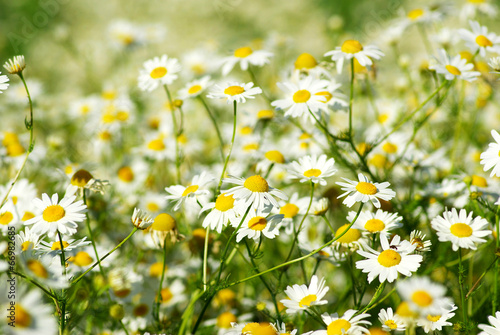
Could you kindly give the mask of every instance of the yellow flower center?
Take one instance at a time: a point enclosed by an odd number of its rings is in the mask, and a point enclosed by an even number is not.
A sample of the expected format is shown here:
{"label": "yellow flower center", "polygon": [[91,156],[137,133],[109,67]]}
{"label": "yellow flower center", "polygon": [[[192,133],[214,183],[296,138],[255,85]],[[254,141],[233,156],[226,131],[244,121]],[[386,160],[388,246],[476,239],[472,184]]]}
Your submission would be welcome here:
{"label": "yellow flower center", "polygon": [[150,203],[147,203],[146,207],[148,211],[153,212],[157,212],[160,208],[160,206],[156,203],[152,202],[148,202]]}
{"label": "yellow flower center", "polygon": [[253,53],[253,50],[249,47],[243,47],[236,49],[234,52],[234,56],[240,58],[245,58]]}
{"label": "yellow flower center", "polygon": [[16,157],[24,153],[25,151],[24,147],[18,142],[14,142],[16,143],[10,143],[10,144],[6,146],[7,154],[8,156],[12,157]]}
{"label": "yellow flower center", "polygon": [[367,182],[358,182],[358,184],[356,186],[356,190],[361,193],[367,195],[372,195],[376,194],[378,190],[374,184]]}
{"label": "yellow flower center", "polygon": [[87,252],[83,251],[79,251],[74,257],[70,258],[70,262],[71,260],[73,263],[74,264],[81,267],[85,267],[93,263],[94,260],[93,259]]}
{"label": "yellow flower center", "polygon": [[125,182],[130,182],[134,180],[134,173],[132,169],[128,166],[124,166],[118,170],[118,175],[119,179]]}
{"label": "yellow flower center", "polygon": [[217,297],[216,298],[219,303],[223,305],[231,304],[235,298],[236,295],[235,292],[230,289],[223,289],[217,293]]}
{"label": "yellow flower center", "polygon": [[326,97],[325,98],[325,102],[324,100],[323,103],[328,103],[326,102],[330,101],[333,96],[330,92],[326,91],[323,91],[315,93],[315,95],[322,96]]}
{"label": "yellow flower center", "polygon": [[188,94],[195,94],[199,92],[200,90],[201,92],[202,87],[199,85],[195,85],[191,86],[188,90]]}
{"label": "yellow flower center", "polygon": [[35,246],[34,245],[31,241],[26,241],[22,243],[21,246],[22,251],[25,251]]}
{"label": "yellow flower center", "polygon": [[176,226],[176,222],[174,218],[168,214],[166,213],[162,213],[155,217],[153,224],[151,226],[153,230],[160,231],[169,231],[173,230]]}
{"label": "yellow flower center", "polygon": [[480,4],[485,3],[485,0],[466,0],[470,3],[475,4]]}
{"label": "yellow flower center", "polygon": [[4,146],[8,146],[9,144],[19,142],[19,138],[18,138],[17,134],[10,132],[4,132],[4,137],[2,141],[2,143]]}
{"label": "yellow flower center", "polygon": [[183,198],[184,197],[188,195],[197,191],[199,187],[198,185],[192,185],[188,187],[187,187],[182,194]]}
{"label": "yellow flower center", "polygon": [[354,54],[359,52],[363,50],[363,47],[359,41],[355,40],[348,40],[344,42],[341,48],[341,51],[345,53]]}
{"label": "yellow flower center", "polygon": [[378,118],[378,122],[382,124],[384,124],[389,118],[389,114],[385,113],[381,113],[383,114],[379,114]]}
{"label": "yellow flower center", "polygon": [[163,288],[161,291],[161,303],[166,303],[172,299],[173,298],[173,294],[169,288]]}
{"label": "yellow flower center", "polygon": [[14,217],[12,213],[10,212],[5,212],[1,214],[0,215],[0,224],[3,225],[7,225],[12,221]]}
{"label": "yellow flower center", "polygon": [[472,178],[472,185],[479,187],[487,187],[488,185],[488,184],[485,178],[477,175],[473,175]]}
{"label": "yellow flower center", "polygon": [[231,86],[227,87],[224,91],[224,95],[225,94],[233,96],[240,94],[241,94],[245,91],[243,87],[239,86],[235,85],[237,86]]}
{"label": "yellow flower center", "polygon": [[154,79],[158,79],[164,77],[167,73],[167,69],[164,67],[158,67],[154,69],[150,72],[150,77]]}
{"label": "yellow flower center", "polygon": [[481,47],[491,47],[493,44],[487,37],[483,35],[480,35],[476,37],[476,43]]}
{"label": "yellow flower center", "polygon": [[28,211],[24,213],[22,219],[20,220],[25,221],[26,221],[36,216],[31,212],[28,212]]}
{"label": "yellow flower center", "polygon": [[236,316],[230,312],[222,312],[217,318],[216,323],[217,327],[225,329],[227,329],[231,328],[231,323],[236,322],[237,320]]}
{"label": "yellow flower center", "polygon": [[18,201],[18,197],[16,196],[12,196],[11,198],[14,205],[16,205]]}
{"label": "yellow flower center", "polygon": [[148,305],[144,304],[140,304],[136,306],[134,306],[133,311],[133,315],[136,317],[143,317],[147,315],[149,311],[149,309]]}
{"label": "yellow flower center", "polygon": [[282,164],[283,164],[285,160],[283,155],[280,151],[274,150],[272,150],[265,153],[265,157],[269,160],[275,163]]}
{"label": "yellow flower center", "polygon": [[461,74],[461,71],[456,67],[452,65],[446,65],[445,67],[449,73],[450,73],[457,76]]}
{"label": "yellow flower center", "polygon": [[[160,277],[162,273],[163,269],[163,263],[161,262],[155,262],[157,263],[153,263],[150,267],[149,273],[151,277]],[[167,271],[167,266],[165,266],[165,271]]]}
{"label": "yellow flower center", "polygon": [[468,237],[472,235],[473,231],[471,227],[468,225],[464,223],[454,223],[450,228],[450,232],[454,235],[460,238]]}
{"label": "yellow flower center", "polygon": [[390,267],[398,265],[401,261],[401,257],[400,254],[395,251],[391,249],[389,249],[380,253],[378,257],[378,261],[382,266],[386,267]]}
{"label": "yellow flower center", "polygon": [[439,319],[441,318],[441,315],[436,315],[434,316],[429,314],[428,316],[427,314],[427,319],[432,322],[436,322],[440,320]]}
{"label": "yellow flower center", "polygon": [[257,143],[250,143],[245,145],[244,144],[243,149],[245,152],[258,150],[259,148],[259,144]]}
{"label": "yellow flower center", "polygon": [[249,335],[274,335],[277,333],[276,332],[273,326],[266,322],[256,323],[255,321],[254,323],[250,323],[245,326],[242,330],[242,334]]}
{"label": "yellow flower center", "polygon": [[120,298],[124,298],[128,296],[130,294],[131,290],[127,288],[123,288],[123,289],[114,290],[113,292],[116,296]]}
{"label": "yellow flower center", "polygon": [[148,149],[156,151],[161,151],[165,149],[165,145],[163,141],[163,139],[155,139],[151,141],[147,144]]}
{"label": "yellow flower center", "polygon": [[364,228],[369,231],[369,232],[374,233],[382,231],[385,227],[385,226],[384,222],[378,219],[369,219],[365,224]]}
{"label": "yellow flower center", "polygon": [[327,328],[327,335],[340,335],[344,334],[350,329],[351,325],[349,321],[343,319],[339,319],[330,323]]}
{"label": "yellow flower center", "polygon": [[309,307],[311,303],[316,301],[317,300],[317,296],[314,294],[310,294],[301,299],[299,303],[299,307],[305,307],[305,306]]}
{"label": "yellow flower center", "polygon": [[119,121],[124,122],[128,120],[129,118],[129,113],[125,111],[118,111],[116,114],[116,119]]}
{"label": "yellow flower center", "polygon": [[255,217],[249,220],[248,225],[249,228],[256,231],[262,231],[267,226],[267,222],[266,218],[258,216]]}
{"label": "yellow flower center", "polygon": [[[356,241],[361,237],[361,233],[359,229],[351,228],[344,234],[341,238],[337,239],[337,242],[342,243],[347,243],[345,244],[351,243]],[[346,224],[337,229],[337,230],[335,234],[335,238],[341,235],[350,225],[351,224]]]}
{"label": "yellow flower center", "polygon": [[110,140],[112,135],[111,134],[109,131],[103,131],[98,134],[99,138],[100,139],[104,141],[108,141]]}
{"label": "yellow flower center", "polygon": [[307,53],[301,53],[303,54],[299,55],[295,62],[295,69],[301,70],[302,69],[310,69],[316,67],[318,64],[316,60],[311,54]]}
{"label": "yellow flower center", "polygon": [[297,90],[293,95],[293,101],[296,103],[303,103],[307,102],[310,98],[311,97],[311,93],[307,90]]}
{"label": "yellow flower center", "polygon": [[378,168],[383,168],[385,167],[387,163],[387,159],[384,155],[380,154],[375,154],[369,161],[369,163]]}
{"label": "yellow flower center", "polygon": [[288,203],[280,208],[279,214],[283,214],[284,216],[284,218],[292,218],[296,216],[298,214],[299,210],[298,206],[294,205],[295,204]]}
{"label": "yellow flower center", "polygon": [[216,209],[222,212],[226,212],[228,210],[233,208],[235,199],[234,201],[233,195],[229,195],[227,196],[224,194],[222,194],[217,197],[215,204],[215,209]]}
{"label": "yellow flower center", "polygon": [[253,192],[268,192],[269,190],[269,186],[267,182],[264,178],[259,175],[255,175],[246,179],[243,186],[249,190]]}
{"label": "yellow flower center", "polygon": [[415,304],[421,307],[426,307],[432,304],[433,300],[432,296],[425,291],[423,290],[417,290],[412,294],[411,299]]}
{"label": "yellow flower center", "polygon": [[407,17],[411,20],[416,20],[421,17],[424,13],[424,10],[422,9],[413,9],[415,10],[411,10],[407,15]]}
{"label": "yellow flower center", "polygon": [[382,148],[385,152],[389,154],[393,154],[397,152],[398,148],[399,147],[395,144],[388,142],[386,142],[383,146]]}
{"label": "yellow flower center", "polygon": [[106,100],[112,100],[116,98],[117,92],[114,90],[107,90],[102,92],[101,97]]}
{"label": "yellow flower center", "polygon": [[392,320],[388,320],[384,322],[385,325],[389,327],[389,328],[393,330],[396,329],[397,329],[397,324]]}
{"label": "yellow flower center", "polygon": [[15,326],[17,327],[24,328],[28,328],[31,324],[31,315],[22,307],[18,304],[16,302],[15,307]]}
{"label": "yellow flower center", "polygon": [[93,177],[87,170],[81,169],[82,170],[78,170],[72,177],[71,180],[71,184],[78,187],[84,187]]}
{"label": "yellow flower center", "polygon": [[267,120],[268,119],[272,119],[274,116],[274,112],[271,110],[260,110],[257,115],[258,120],[259,119],[263,119]]}
{"label": "yellow flower center", "polygon": [[321,170],[317,169],[309,169],[303,173],[305,177],[309,178],[313,177],[317,177],[322,173]]}
{"label": "yellow flower center", "polygon": [[400,315],[401,316],[410,318],[414,318],[418,316],[418,314],[411,310],[409,305],[408,302],[404,301],[400,303],[396,310],[396,314]]}
{"label": "yellow flower center", "polygon": [[252,133],[253,132],[252,127],[248,126],[244,126],[240,128],[240,133],[243,135],[248,135]]}
{"label": "yellow flower center", "polygon": [[48,222],[53,222],[57,221],[61,219],[65,216],[65,211],[63,207],[59,205],[51,205],[46,208],[43,212],[43,219]]}
{"label": "yellow flower center", "polygon": [[[61,250],[61,242],[57,241],[59,242],[54,242],[51,247],[51,250]],[[65,241],[62,241],[62,246],[66,249],[69,245],[69,243]]]}
{"label": "yellow flower center", "polygon": [[42,263],[37,260],[31,259],[30,258],[27,262],[27,266],[30,271],[34,273],[37,277],[46,279],[47,277],[48,279],[48,272],[46,268],[44,267]]}

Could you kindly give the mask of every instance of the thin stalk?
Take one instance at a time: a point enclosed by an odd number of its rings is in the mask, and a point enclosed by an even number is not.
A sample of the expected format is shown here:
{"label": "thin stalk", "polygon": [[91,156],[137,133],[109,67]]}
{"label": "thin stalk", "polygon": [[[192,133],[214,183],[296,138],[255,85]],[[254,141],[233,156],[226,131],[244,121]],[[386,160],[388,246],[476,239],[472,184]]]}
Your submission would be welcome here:
{"label": "thin stalk", "polygon": [[464,290],[464,284],[465,280],[464,275],[464,270],[462,260],[462,250],[463,249],[459,248],[459,265],[458,269],[459,283],[460,292],[461,300],[462,316],[464,324],[464,325],[467,329],[468,326],[467,309],[466,302],[466,298]]}
{"label": "thin stalk", "polygon": [[203,291],[205,292],[207,289],[207,271],[208,253],[208,249],[209,235],[210,231],[208,226],[206,229],[206,231],[204,243],[203,265]]}
{"label": "thin stalk", "polygon": [[348,129],[349,138],[352,142],[352,136],[353,138],[352,131],[352,118],[353,110],[352,112],[353,106],[354,84],[354,58],[352,58],[351,61],[351,71],[350,90],[349,109],[349,131]]}
{"label": "thin stalk", "polygon": [[[61,334],[64,334],[66,318],[65,319],[66,309],[66,293],[65,289],[61,289],[61,299],[60,303],[61,303],[60,325],[60,329],[59,329]],[[62,272],[63,276],[66,278],[67,271],[66,270],[66,261],[63,242],[61,233],[60,233],[58,229],[57,232],[59,239],[61,251],[61,256],[60,254],[61,261],[61,265],[63,269]]]}
{"label": "thin stalk", "polygon": [[227,166],[229,160],[231,155],[234,143],[236,131],[237,115],[237,102],[233,101],[234,118],[233,119],[233,131],[230,148],[229,152],[226,158],[217,189],[216,193],[216,197],[220,192],[220,190],[225,173]]}
{"label": "thin stalk", "polygon": [[[248,69],[248,71],[250,75],[252,81],[255,85],[256,86],[261,88],[261,89],[263,88],[259,85],[255,75],[249,64]],[[266,93],[262,89],[262,94],[265,99],[270,103],[272,101],[270,97],[268,97]]]}
{"label": "thin stalk", "polygon": [[357,312],[358,315],[363,313],[369,310],[374,307],[378,299],[382,293],[385,287],[386,281],[385,281],[381,283],[380,284],[375,293],[373,297],[366,307],[361,310]]}
{"label": "thin stalk", "polygon": [[163,84],[164,88],[166,92],[169,102],[171,111],[173,126],[173,130],[175,145],[176,168],[176,173],[177,183],[181,185],[180,166],[180,155],[178,142],[178,138],[179,134],[178,129],[177,122],[175,114],[175,107],[169,90],[167,84]]}
{"label": "thin stalk", "polygon": [[329,228],[333,235],[335,235],[336,232],[335,231],[333,227],[329,221],[326,217],[326,215],[324,214],[320,216],[323,218],[323,219],[327,224]]}
{"label": "thin stalk", "polygon": [[166,240],[166,236],[164,241],[163,248],[163,262],[161,278],[159,283],[159,287],[157,297],[155,309],[155,317],[158,323],[159,324],[160,324],[159,313],[161,301],[161,294],[164,278],[166,266],[166,254],[167,254],[166,250],[167,245]]}
{"label": "thin stalk", "polygon": [[224,149],[224,142],[221,135],[217,122],[214,116],[209,107],[205,101],[200,95],[198,98],[203,105],[209,116],[213,124],[217,134],[218,139],[219,139],[220,147],[220,151],[222,162],[225,158],[224,153],[223,147]]}
{"label": "thin stalk", "polygon": [[[495,266],[494,277],[493,297],[492,302],[492,315],[496,315],[495,314],[497,310],[498,296],[499,269],[499,262],[496,262]],[[499,217],[498,212],[495,216],[496,230],[496,234],[497,234],[495,242],[496,246],[496,250],[497,254],[499,252],[500,244],[500,230]],[[499,259],[500,255],[496,254],[495,255],[497,260]]]}

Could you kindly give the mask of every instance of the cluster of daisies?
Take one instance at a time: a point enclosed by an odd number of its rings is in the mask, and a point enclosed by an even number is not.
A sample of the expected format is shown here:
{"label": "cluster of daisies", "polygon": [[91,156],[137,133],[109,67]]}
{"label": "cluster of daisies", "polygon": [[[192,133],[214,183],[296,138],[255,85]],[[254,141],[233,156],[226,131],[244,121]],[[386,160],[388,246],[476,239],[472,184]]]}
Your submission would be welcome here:
{"label": "cluster of daisies", "polygon": [[[27,95],[34,118],[7,117],[0,135],[0,157],[4,174],[0,188],[0,228],[4,237],[14,227],[17,264],[14,274],[2,255],[0,273],[17,276],[16,329],[3,322],[1,330],[8,334],[96,333],[101,334],[158,333],[240,335],[320,335],[454,332],[500,334],[499,272],[495,254],[499,246],[500,166],[500,138],[495,89],[500,71],[500,38],[482,15],[494,15],[497,7],[488,1],[469,1],[456,5],[421,7],[399,14],[368,43],[341,34],[333,50],[286,52],[287,42],[275,38],[241,45],[228,54],[204,46],[175,57],[165,54],[143,61],[133,51],[166,39],[162,27],[114,20],[109,26],[110,45],[130,59],[116,67],[136,64],[138,74],[132,83],[113,75],[90,95],[70,99],[62,112],[48,107],[51,103],[30,75],[23,56],[14,57],[3,66],[13,78],[0,74],[0,93],[6,92],[5,109],[24,109]],[[402,49],[406,38],[423,40],[418,52]],[[7,98],[18,81],[22,99]],[[0,241],[0,253],[5,254],[9,244]],[[3,311],[11,302],[0,296]],[[487,146],[489,131],[494,141]]]}

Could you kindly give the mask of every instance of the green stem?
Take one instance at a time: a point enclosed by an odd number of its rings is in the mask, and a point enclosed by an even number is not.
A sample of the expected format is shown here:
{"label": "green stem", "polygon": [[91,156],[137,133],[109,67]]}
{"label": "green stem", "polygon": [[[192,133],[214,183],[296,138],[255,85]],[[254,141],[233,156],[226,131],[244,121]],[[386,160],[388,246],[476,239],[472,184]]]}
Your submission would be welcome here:
{"label": "green stem", "polygon": [[204,245],[203,264],[203,291],[204,293],[207,289],[207,272],[208,252],[209,233],[210,233],[209,227],[207,227],[206,230]]}
{"label": "green stem", "polygon": [[[60,325],[60,334],[64,334],[66,319],[65,315],[66,313],[66,293],[65,289],[61,289],[61,299],[60,303],[61,303]],[[66,261],[62,236],[59,230],[57,230],[57,232],[60,244],[61,252],[60,259],[61,257],[61,265],[63,269],[62,272],[63,276],[66,278],[67,271],[66,270]]]}
{"label": "green stem", "polygon": [[468,326],[467,309],[466,302],[466,298],[464,290],[464,284],[465,280],[464,275],[464,270],[462,260],[462,250],[463,249],[459,248],[459,265],[458,269],[459,283],[460,292],[461,300],[462,315],[464,324],[464,327],[467,328]]}
{"label": "green stem", "polygon": [[223,147],[224,149],[224,142],[221,135],[217,122],[214,116],[209,107],[205,101],[200,95],[198,98],[203,105],[209,116],[213,124],[217,134],[218,139],[219,139],[220,147],[220,151],[222,162],[225,158],[224,153]]}
{"label": "green stem", "polygon": [[178,141],[179,132],[178,131],[177,122],[175,114],[175,107],[169,90],[167,84],[163,84],[164,88],[166,92],[169,102],[171,111],[173,126],[173,132],[175,144],[176,169],[176,173],[177,183],[181,185],[180,166],[180,155]]}
{"label": "green stem", "polygon": [[329,220],[327,219],[325,214],[321,215],[321,216],[323,219],[327,224],[329,228],[333,235],[335,235],[336,232],[335,231]]}
{"label": "green stem", "polygon": [[160,306],[162,298],[161,295],[162,287],[164,279],[166,267],[166,261],[167,247],[166,238],[165,238],[163,246],[163,260],[162,273],[160,279],[159,286],[156,303],[154,314],[159,325],[160,323],[159,314]]}
{"label": "green stem", "polygon": [[363,310],[357,312],[358,315],[363,313],[369,310],[375,306],[377,301],[377,300],[383,292],[383,291],[385,287],[386,281],[385,281],[381,283],[380,284],[375,293],[373,297],[366,307],[362,309]]}
{"label": "green stem", "polygon": [[234,118],[233,119],[233,130],[230,148],[229,152],[226,158],[217,189],[216,196],[219,195],[222,183],[228,163],[229,160],[231,155],[234,143],[236,131],[237,117],[237,102],[233,101]]}
{"label": "green stem", "polygon": [[[262,86],[259,85],[255,75],[249,64],[248,69],[248,71],[250,75],[251,79],[255,86],[260,87],[262,90]],[[264,91],[263,89],[262,91],[262,95],[270,104],[272,100],[269,96],[268,98],[267,94]]]}
{"label": "green stem", "polygon": [[349,109],[349,131],[348,129],[349,139],[353,140],[352,139],[353,135],[352,134],[352,123],[353,105],[354,85],[354,58],[352,58],[351,61],[351,71],[350,90]]}

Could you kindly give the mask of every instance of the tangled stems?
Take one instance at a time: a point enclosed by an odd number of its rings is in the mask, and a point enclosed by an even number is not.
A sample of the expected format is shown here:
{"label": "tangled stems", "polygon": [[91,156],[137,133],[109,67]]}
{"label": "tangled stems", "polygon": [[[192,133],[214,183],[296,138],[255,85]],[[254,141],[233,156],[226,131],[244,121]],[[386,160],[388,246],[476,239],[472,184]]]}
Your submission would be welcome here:
{"label": "tangled stems", "polygon": [[[178,141],[178,137],[182,132],[182,128],[178,130],[177,122],[175,114],[175,110],[174,103],[167,85],[165,84],[163,85],[167,95],[169,101],[172,117],[174,138],[175,144],[176,167],[176,173],[177,183],[181,185],[180,166],[180,155]],[[182,110],[181,113],[182,114]],[[182,119],[182,115],[181,116]]]}
{"label": "tangled stems", "polygon": [[198,98],[203,105],[209,116],[213,124],[216,131],[217,136],[219,140],[220,146],[220,152],[222,161],[224,161],[224,157],[225,158],[223,149],[224,147],[224,142],[221,135],[217,122],[214,116],[209,107],[205,101],[200,95]]}
{"label": "tangled stems", "polygon": [[26,129],[30,131],[30,137],[29,146],[22,164],[15,176],[13,181],[11,183],[9,188],[5,194],[0,204],[0,208],[6,203],[9,195],[12,189],[19,178],[21,173],[25,166],[27,162],[29,155],[33,151],[34,147],[34,137],[33,133],[34,125],[33,110],[33,106],[30,94],[25,80],[23,76],[22,72],[17,73],[22,81],[26,91],[28,97],[30,113],[29,121],[25,119],[25,125]]}
{"label": "tangled stems", "polygon": [[233,101],[234,116],[233,121],[233,131],[230,148],[229,152],[225,160],[224,166],[221,175],[217,189],[216,194],[217,196],[220,192],[220,190],[222,183],[223,177],[224,177],[228,162],[230,158],[235,138],[236,131],[237,111],[237,102]]}

